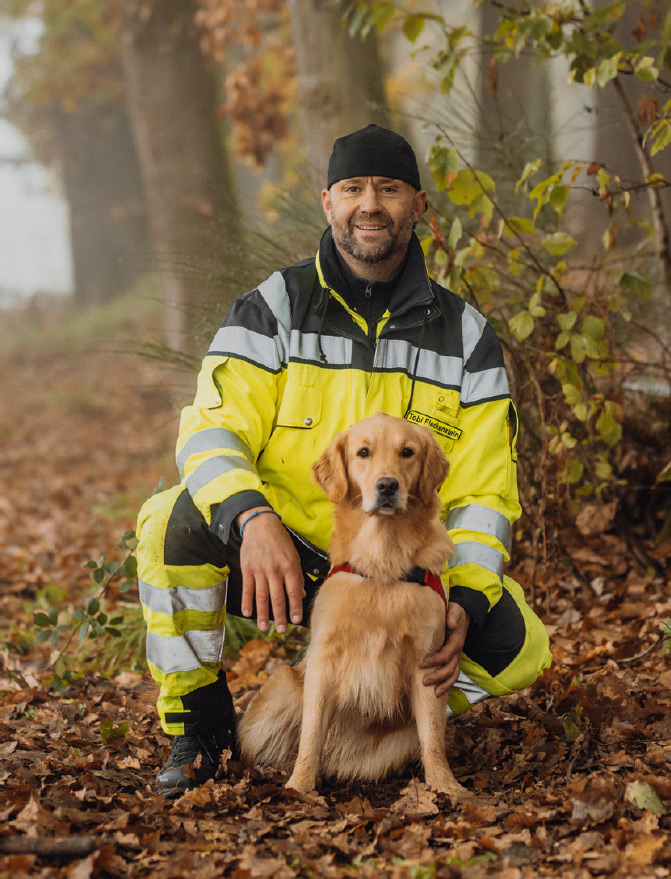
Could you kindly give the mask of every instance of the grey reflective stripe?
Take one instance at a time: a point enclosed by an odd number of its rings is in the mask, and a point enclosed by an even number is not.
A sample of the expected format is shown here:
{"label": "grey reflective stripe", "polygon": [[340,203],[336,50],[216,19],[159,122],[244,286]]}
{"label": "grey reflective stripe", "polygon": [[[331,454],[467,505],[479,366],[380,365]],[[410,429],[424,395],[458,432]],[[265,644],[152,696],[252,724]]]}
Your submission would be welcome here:
{"label": "grey reflective stripe", "polygon": [[462,565],[470,563],[478,565],[487,569],[494,573],[501,578],[503,577],[504,556],[501,552],[477,541],[467,541],[455,545],[455,554],[449,561],[449,568],[452,569]]}
{"label": "grey reflective stripe", "polygon": [[330,366],[344,366],[351,367],[353,343],[352,339],[326,335],[321,335],[321,339],[317,333],[304,333],[298,330],[293,330],[291,334],[291,359],[317,363],[321,363],[321,352],[319,348],[319,344],[321,340],[321,347]]}
{"label": "grey reflective stripe", "polygon": [[146,643],[146,654],[148,660],[165,673],[185,672],[197,669],[207,662],[216,663],[222,660],[225,629],[211,631],[194,630],[186,633],[182,636],[161,636],[148,632]]}
{"label": "grey reflective stripe", "polygon": [[458,679],[453,685],[464,693],[471,705],[476,704],[493,695],[485,690],[462,671],[460,671]]}
{"label": "grey reflective stripe", "polygon": [[183,478],[186,461],[193,454],[203,453],[220,448],[240,452],[248,461],[252,462],[252,453],[248,446],[233,432],[222,428],[213,427],[199,431],[190,437],[177,455],[176,459],[181,479]]}
{"label": "grey reflective stripe", "polygon": [[471,306],[466,303],[462,315],[462,331],[463,359],[464,363],[467,363],[483,333],[487,323],[485,318]]}
{"label": "grey reflective stripe", "polygon": [[[463,363],[460,357],[441,355],[427,349],[422,349],[419,358],[416,375],[418,379],[427,381],[459,389],[462,381]],[[376,359],[376,365],[384,369],[399,369],[409,374],[414,374],[417,348],[406,341],[394,339],[379,339],[378,344],[378,355]]]}
{"label": "grey reflective stripe", "polygon": [[510,554],[512,538],[512,526],[505,516],[485,506],[476,504],[472,504],[452,509],[448,514],[445,525],[448,530],[455,529],[461,529],[475,531],[491,535],[500,541],[508,554]]}
{"label": "grey reflective stripe", "polygon": [[186,479],[186,485],[192,497],[203,487],[231,470],[243,470],[256,473],[255,468],[248,461],[236,456],[217,456],[206,460],[195,469]]}
{"label": "grey reflective stripe", "polygon": [[281,364],[276,345],[276,337],[270,337],[239,326],[227,326],[219,328],[208,351],[209,356],[216,354],[241,357],[269,370],[276,372],[281,368]]}
{"label": "grey reflective stripe", "polygon": [[495,398],[506,397],[510,395],[508,380],[504,367],[496,367],[472,373],[465,370],[461,401],[464,406],[472,405],[479,402]]}
{"label": "grey reflective stripe", "polygon": [[155,587],[139,579],[138,585],[141,603],[153,612],[163,613],[171,616],[183,610],[193,610],[207,612],[215,612],[219,610],[225,605],[227,584],[226,580],[214,586],[200,589],[196,589],[180,586],[169,588],[163,588]]}
{"label": "grey reflective stripe", "polygon": [[278,328],[278,333],[276,340],[278,344],[280,361],[287,364],[289,356],[289,345],[290,331],[292,320],[289,300],[284,279],[280,272],[275,272],[265,281],[259,285],[258,290],[277,322]]}

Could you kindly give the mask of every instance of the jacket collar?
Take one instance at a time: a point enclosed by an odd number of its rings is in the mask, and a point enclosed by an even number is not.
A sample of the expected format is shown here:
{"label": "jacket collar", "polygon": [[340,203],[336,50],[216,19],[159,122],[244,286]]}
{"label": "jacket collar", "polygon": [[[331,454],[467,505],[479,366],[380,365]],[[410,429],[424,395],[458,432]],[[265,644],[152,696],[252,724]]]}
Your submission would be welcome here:
{"label": "jacket collar", "polygon": [[[409,245],[407,255],[399,274],[389,307],[390,314],[395,317],[417,306],[433,305],[435,297],[430,282],[422,249],[418,237],[413,233]],[[316,261],[317,269],[321,286],[329,289],[344,298],[342,271],[340,267],[330,227],[328,227],[322,236]]]}

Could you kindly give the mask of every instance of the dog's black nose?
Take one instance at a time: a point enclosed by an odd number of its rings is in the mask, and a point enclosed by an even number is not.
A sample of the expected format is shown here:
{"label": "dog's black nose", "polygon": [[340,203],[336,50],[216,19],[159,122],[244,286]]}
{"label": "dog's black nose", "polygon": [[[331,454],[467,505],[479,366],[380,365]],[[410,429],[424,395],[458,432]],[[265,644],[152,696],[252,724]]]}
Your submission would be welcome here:
{"label": "dog's black nose", "polygon": [[398,493],[399,485],[399,480],[393,477],[379,477],[375,484],[377,493],[383,496],[392,496]]}

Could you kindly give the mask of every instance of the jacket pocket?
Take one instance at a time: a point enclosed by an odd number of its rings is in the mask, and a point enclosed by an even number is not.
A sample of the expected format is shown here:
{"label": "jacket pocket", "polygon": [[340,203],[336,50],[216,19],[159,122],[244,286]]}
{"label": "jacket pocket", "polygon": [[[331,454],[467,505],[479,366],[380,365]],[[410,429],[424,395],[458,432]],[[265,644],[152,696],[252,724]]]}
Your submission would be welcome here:
{"label": "jacket pocket", "polygon": [[322,407],[322,391],[318,388],[287,383],[277,415],[277,426],[305,429],[311,429],[318,425],[321,419]]}
{"label": "jacket pocket", "polygon": [[460,403],[460,392],[453,390],[444,390],[440,389],[435,391],[431,395],[419,396],[414,400],[412,409],[407,416],[408,420],[426,427],[430,429],[445,452],[449,452],[453,447],[455,442],[461,438],[462,431],[458,424],[458,419]]}

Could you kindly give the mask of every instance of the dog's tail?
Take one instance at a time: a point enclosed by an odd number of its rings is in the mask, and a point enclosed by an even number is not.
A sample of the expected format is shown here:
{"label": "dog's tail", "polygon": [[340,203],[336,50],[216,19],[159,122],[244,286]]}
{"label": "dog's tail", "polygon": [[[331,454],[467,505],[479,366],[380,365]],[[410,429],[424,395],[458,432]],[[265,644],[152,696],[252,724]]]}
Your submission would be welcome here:
{"label": "dog's tail", "polygon": [[305,662],[297,667],[282,667],[272,675],[249,705],[238,725],[238,740],[243,761],[249,765],[260,764],[291,773],[297,756],[302,716],[303,686]]}

